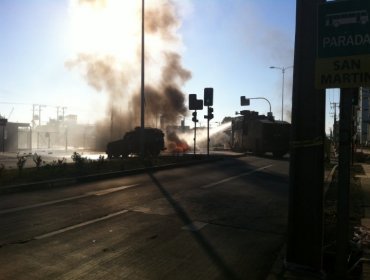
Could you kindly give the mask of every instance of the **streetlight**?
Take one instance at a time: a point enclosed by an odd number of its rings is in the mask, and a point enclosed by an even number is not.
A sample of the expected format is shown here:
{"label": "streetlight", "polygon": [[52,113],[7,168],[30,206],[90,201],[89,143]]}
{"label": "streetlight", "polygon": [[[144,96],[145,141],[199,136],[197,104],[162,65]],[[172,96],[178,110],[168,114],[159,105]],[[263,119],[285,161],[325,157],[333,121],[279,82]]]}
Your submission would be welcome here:
{"label": "streetlight", "polygon": [[140,139],[139,143],[140,151],[140,156],[142,160],[144,158],[145,150],[145,146],[144,148],[145,143],[144,139],[145,135],[145,86],[145,62],[145,53],[144,55],[145,49],[145,41],[144,37],[145,33],[144,24],[144,0],[142,0],[141,22],[141,112],[140,116],[141,120],[140,124]]}
{"label": "streetlight", "polygon": [[249,106],[250,102],[250,100],[255,99],[262,99],[267,101],[269,105],[269,114],[272,115],[271,109],[271,105],[270,101],[266,98],[262,97],[246,98],[244,97],[246,96],[241,96],[241,106]]}
{"label": "streetlight", "polygon": [[278,69],[282,71],[282,104],[281,119],[283,122],[283,116],[284,112],[283,107],[284,109],[284,82],[285,70],[292,68],[293,68],[293,66],[283,67],[270,66],[270,69]]}

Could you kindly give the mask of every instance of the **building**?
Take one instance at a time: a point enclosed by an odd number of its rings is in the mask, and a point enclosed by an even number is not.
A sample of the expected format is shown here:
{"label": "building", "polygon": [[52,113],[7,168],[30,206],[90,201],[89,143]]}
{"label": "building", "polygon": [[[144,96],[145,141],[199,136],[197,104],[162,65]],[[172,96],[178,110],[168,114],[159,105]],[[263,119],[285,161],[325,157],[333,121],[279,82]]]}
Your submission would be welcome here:
{"label": "building", "polygon": [[29,123],[18,123],[10,122],[5,118],[0,116],[0,152],[9,152],[32,151],[41,149],[54,150],[81,149],[86,149],[95,150],[97,146],[96,141],[96,128],[94,125],[82,124],[77,124],[77,115],[69,115],[61,120],[50,119],[48,123],[44,125],[35,125],[33,126]]}
{"label": "building", "polygon": [[[0,148],[2,152],[17,152],[23,150],[31,150],[31,137],[32,133],[31,129],[30,124],[26,123],[15,123],[11,122],[3,121],[0,127]],[[4,120],[6,119],[1,119]]]}
{"label": "building", "polygon": [[357,132],[359,136],[359,144],[362,145],[366,145],[366,146],[370,144],[370,114],[369,110],[370,104],[370,88],[362,88],[360,89],[359,100],[359,104],[358,125],[358,130]]}

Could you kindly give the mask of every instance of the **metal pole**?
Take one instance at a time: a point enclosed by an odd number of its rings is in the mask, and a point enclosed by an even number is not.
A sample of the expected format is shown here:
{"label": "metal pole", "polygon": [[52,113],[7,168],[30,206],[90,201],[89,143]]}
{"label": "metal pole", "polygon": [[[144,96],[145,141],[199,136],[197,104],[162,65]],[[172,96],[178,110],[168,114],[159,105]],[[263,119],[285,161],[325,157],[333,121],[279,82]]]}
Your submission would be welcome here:
{"label": "metal pole", "polygon": [[194,139],[193,137],[194,143],[194,152],[193,152],[195,156],[196,152],[196,131],[197,123],[195,120],[194,125]]}
{"label": "metal pole", "polygon": [[357,90],[358,89],[341,89],[340,96],[340,116],[339,145],[338,176],[338,193],[337,216],[337,243],[336,251],[337,249],[336,258],[336,279],[347,279],[347,272],[348,264],[347,259],[348,255],[349,231],[349,196],[350,174],[350,167],[352,131],[352,99]]}
{"label": "metal pole", "polygon": [[114,111],[113,106],[112,104],[111,110],[111,114],[110,127],[110,141],[113,141],[113,126],[114,116],[113,109]]}
{"label": "metal pole", "polygon": [[287,246],[286,265],[289,270],[298,270],[309,271],[316,274],[318,278],[322,276],[323,240],[323,193],[324,171],[324,147],[325,125],[325,91],[315,89],[315,67],[317,40],[317,8],[319,4],[325,2],[324,0],[296,0],[296,27],[293,80],[291,142],[289,180],[289,205]]}
{"label": "metal pole", "polygon": [[68,149],[68,129],[66,126],[65,131],[65,151],[69,150]]}
{"label": "metal pole", "polygon": [[41,124],[41,105],[37,105],[39,106],[39,117],[38,115],[39,119],[39,127]]}
{"label": "metal pole", "polygon": [[252,100],[253,99],[262,99],[267,101],[269,105],[269,111],[271,114],[271,104],[269,100],[263,97],[257,97],[253,98],[248,98]]}
{"label": "metal pole", "polygon": [[145,112],[144,114],[145,106],[145,93],[144,95],[145,79],[144,75],[145,73],[144,68],[145,64],[144,63],[145,58],[144,51],[145,53],[144,44],[144,34],[145,30],[144,25],[144,0],[142,0],[142,23],[141,50],[141,119],[140,140],[140,154],[141,158],[144,158],[145,151],[144,144],[144,140],[145,134],[144,136],[145,118]]}
{"label": "metal pole", "polygon": [[[210,140],[209,135],[209,118],[207,118],[207,156],[209,156],[209,144]],[[208,107],[209,109],[209,106]]]}
{"label": "metal pole", "polygon": [[35,127],[35,106],[37,105],[33,104],[33,108],[32,119],[32,126]]}
{"label": "metal pole", "polygon": [[285,74],[285,69],[283,66],[282,71],[282,106],[281,119],[283,122],[284,106],[284,84],[285,76],[284,78]]}
{"label": "metal pole", "polygon": [[285,71],[286,69],[293,68],[293,66],[283,67],[270,66],[270,69],[278,69],[282,71],[282,104],[281,117],[281,121],[283,121],[284,107],[284,95],[285,79]]}

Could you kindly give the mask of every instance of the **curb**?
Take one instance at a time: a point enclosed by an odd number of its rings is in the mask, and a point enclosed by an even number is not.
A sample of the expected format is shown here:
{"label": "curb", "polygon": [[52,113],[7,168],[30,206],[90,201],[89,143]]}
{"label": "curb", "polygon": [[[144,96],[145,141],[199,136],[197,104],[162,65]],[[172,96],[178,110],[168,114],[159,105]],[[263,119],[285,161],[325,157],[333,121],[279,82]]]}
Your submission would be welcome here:
{"label": "curb", "polygon": [[[286,249],[287,246],[285,242],[277,255],[277,257],[273,264],[269,273],[266,280],[272,280],[293,279],[291,280],[297,279],[308,280],[315,279],[319,278],[314,278],[304,270],[300,271],[293,272],[289,272],[289,275],[287,275],[288,270],[286,268],[286,263],[285,259]],[[324,196],[325,196],[332,182],[333,176],[338,166],[339,165],[334,165],[332,169],[328,175],[324,179]]]}
{"label": "curb", "polygon": [[324,179],[324,196],[325,196],[332,182],[334,173],[335,173],[337,168],[338,168],[338,164],[334,165],[331,171],[328,176]]}
{"label": "curb", "polygon": [[169,164],[158,166],[154,166],[135,169],[123,171],[115,171],[111,172],[88,175],[51,180],[42,181],[13,185],[9,185],[0,187],[0,194],[9,194],[18,192],[23,191],[31,191],[45,189],[49,189],[59,187],[63,187],[75,184],[80,184],[100,180],[115,178],[149,172],[164,170],[181,167],[192,165],[195,165],[223,160],[226,158],[237,158],[245,156],[243,153],[242,155],[228,156],[219,156],[212,158],[201,159],[195,160],[190,160],[186,162]]}

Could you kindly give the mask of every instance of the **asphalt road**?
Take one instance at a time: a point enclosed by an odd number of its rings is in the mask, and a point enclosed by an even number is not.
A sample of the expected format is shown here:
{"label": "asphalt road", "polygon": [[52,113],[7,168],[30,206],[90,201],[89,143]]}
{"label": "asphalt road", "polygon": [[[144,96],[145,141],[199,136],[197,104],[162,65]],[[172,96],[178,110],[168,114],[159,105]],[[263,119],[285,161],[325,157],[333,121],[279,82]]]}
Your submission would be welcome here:
{"label": "asphalt road", "polygon": [[269,272],[285,240],[288,206],[288,162],[249,156],[188,167],[167,170],[55,189],[4,195],[0,195],[0,279],[195,279],[265,279]]}

